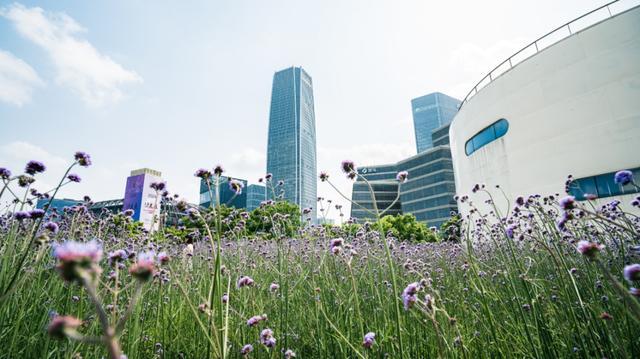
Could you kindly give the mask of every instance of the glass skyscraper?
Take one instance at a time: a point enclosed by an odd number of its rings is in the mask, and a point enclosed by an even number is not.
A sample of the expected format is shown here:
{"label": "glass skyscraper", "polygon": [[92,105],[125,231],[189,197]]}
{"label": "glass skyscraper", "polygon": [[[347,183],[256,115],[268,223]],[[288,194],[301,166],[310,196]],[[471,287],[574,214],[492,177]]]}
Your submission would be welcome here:
{"label": "glass skyscraper", "polygon": [[[247,180],[222,176],[219,185],[220,204],[239,209],[247,207],[247,193],[246,189],[247,185]],[[209,190],[205,180],[200,180],[200,206],[207,208],[211,207],[211,198]],[[237,180],[243,184],[243,189],[241,193],[237,194],[230,188],[229,183],[232,180]],[[215,207],[215,180],[212,180],[211,194],[213,197],[213,204]]]}
{"label": "glass skyscraper", "polygon": [[[284,181],[284,199],[303,208],[313,207],[311,218],[317,219],[316,203],[317,199],[316,140],[314,102],[312,79],[301,67],[292,67],[275,73],[273,81],[269,125],[267,157],[267,172],[273,175],[272,184],[276,185],[280,180]],[[272,198],[272,193],[267,194]]]}
{"label": "glass skyscraper", "polygon": [[262,202],[266,200],[266,187],[262,185],[252,184],[247,186],[246,190],[247,196],[247,200],[246,207],[247,211],[251,211],[259,207]]}
{"label": "glass skyscraper", "polygon": [[460,101],[456,99],[441,93],[437,92],[416,98],[411,101],[417,149],[418,154],[433,147],[432,136],[432,131],[451,122],[457,112]]}

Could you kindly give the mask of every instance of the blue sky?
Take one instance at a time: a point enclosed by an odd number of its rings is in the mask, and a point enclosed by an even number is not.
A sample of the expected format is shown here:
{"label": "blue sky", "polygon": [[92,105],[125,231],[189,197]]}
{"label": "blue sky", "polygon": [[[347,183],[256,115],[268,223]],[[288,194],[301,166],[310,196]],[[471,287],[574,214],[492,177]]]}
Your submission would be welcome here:
{"label": "blue sky", "polygon": [[[410,99],[437,90],[461,99],[480,77],[508,55],[549,30],[606,2],[592,0],[550,1],[259,1],[55,1],[0,1],[0,165],[19,173],[28,159],[44,160],[51,170],[41,177],[41,189],[52,186],[78,148],[92,154],[94,167],[78,170],[84,182],[64,190],[62,196],[77,197],[87,193],[97,200],[123,197],[125,178],[132,169],[149,167],[162,171],[170,189],[195,202],[198,188],[193,172],[198,168],[224,164],[228,174],[255,182],[264,172],[271,82],[274,71],[293,65],[302,66],[313,76],[317,126],[318,170],[328,170],[341,189],[350,193],[350,185],[339,173],[339,161],[348,157],[360,164],[379,164],[394,161],[415,153],[410,104]],[[328,198],[339,198],[324,184],[319,184],[319,193]]]}

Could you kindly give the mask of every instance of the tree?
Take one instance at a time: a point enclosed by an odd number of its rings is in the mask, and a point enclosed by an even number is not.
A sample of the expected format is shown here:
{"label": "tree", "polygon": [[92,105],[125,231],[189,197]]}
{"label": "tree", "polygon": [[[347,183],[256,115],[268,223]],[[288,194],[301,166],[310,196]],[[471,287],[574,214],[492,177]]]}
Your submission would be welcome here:
{"label": "tree", "polygon": [[298,206],[286,201],[278,201],[268,204],[262,205],[251,212],[247,224],[247,228],[250,233],[255,234],[261,232],[273,235],[274,224],[276,226],[275,231],[290,237],[294,236],[301,224],[301,212]]}
{"label": "tree", "polygon": [[400,240],[436,242],[438,241],[438,237],[436,233],[428,228],[424,223],[417,221],[414,215],[410,214],[400,214],[398,215],[388,215],[381,218],[379,223],[377,223],[375,228],[379,228],[377,226],[381,225],[384,232],[387,233],[390,231],[392,235]]}

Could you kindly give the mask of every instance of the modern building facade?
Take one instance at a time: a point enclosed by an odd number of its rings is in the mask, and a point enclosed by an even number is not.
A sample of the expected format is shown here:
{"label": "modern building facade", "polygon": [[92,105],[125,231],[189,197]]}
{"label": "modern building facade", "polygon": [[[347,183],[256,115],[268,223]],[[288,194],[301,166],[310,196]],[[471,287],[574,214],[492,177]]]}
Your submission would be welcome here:
{"label": "modern building facade", "polygon": [[[83,202],[79,200],[70,199],[64,198],[66,199],[60,199],[54,198],[51,202],[49,206],[51,210],[55,209],[58,213],[62,213],[66,207],[72,207]],[[46,198],[37,199],[36,206],[37,209],[44,209],[44,206],[49,203],[50,199]]]}
{"label": "modern building facade", "polygon": [[461,101],[442,93],[437,92],[416,98],[411,101],[417,152],[420,153],[434,147],[432,136],[432,131],[445,125],[450,123],[457,112]]}
{"label": "modern building facade", "polygon": [[[284,180],[284,199],[303,208],[313,207],[311,218],[317,219],[316,202],[317,194],[316,141],[314,101],[312,79],[301,67],[292,67],[275,73],[273,80],[269,125],[267,156],[267,172],[273,174],[273,185]],[[268,192],[269,197],[274,196]]]}
{"label": "modern building facade", "polygon": [[246,209],[247,211],[251,211],[259,207],[262,202],[266,200],[266,187],[262,185],[252,184],[246,187],[246,196],[247,194]]}
{"label": "modern building facade", "polygon": [[[381,212],[387,209],[387,212],[383,215],[394,215],[402,213],[401,203],[398,197],[398,181],[396,180],[397,168],[395,164],[389,164],[387,165],[369,166],[356,169],[359,175],[353,184],[352,189],[352,201],[358,204],[351,204],[351,217],[360,220],[367,220],[372,221],[376,220],[375,207]],[[374,194],[373,198],[367,181],[371,186]]]}
{"label": "modern building facade", "polygon": [[[432,131],[432,142],[437,145],[425,151],[394,164],[359,168],[358,173],[369,181],[373,189],[378,209],[381,211],[390,206],[399,194],[399,198],[386,214],[413,214],[417,220],[431,226],[438,227],[450,218],[452,214],[457,212],[457,206],[454,197],[456,191],[450,149],[448,143],[449,123]],[[369,187],[364,180],[359,178],[353,185],[352,199],[368,210],[352,204],[351,216],[358,219],[370,220],[376,217],[369,212],[373,209],[373,201],[371,197]],[[396,174],[401,171],[408,171],[408,181],[400,185],[396,179]]]}
{"label": "modern building facade", "polygon": [[[219,190],[220,204],[240,209],[247,207],[247,180],[230,177],[221,177],[219,185]],[[212,205],[211,197],[213,197],[213,204],[215,207],[216,201],[216,192],[215,185],[212,185],[211,194],[205,180],[200,180],[200,206],[208,209]],[[243,190],[238,194],[232,190],[228,183],[232,180],[235,180],[241,182],[243,186]]]}
{"label": "modern building facade", "polygon": [[134,212],[132,219],[142,222],[145,229],[149,230],[157,228],[160,212],[160,195],[149,186],[153,183],[162,181],[161,172],[147,168],[144,168],[132,171],[126,182],[125,194],[122,206],[122,210],[132,209]]}
{"label": "modern building facade", "polygon": [[[533,54],[511,67],[514,59],[508,58],[507,69],[500,74],[484,77],[488,82],[481,88],[475,87],[464,101],[450,128],[452,154],[457,189],[461,195],[469,194],[476,183],[485,183],[489,189],[498,184],[507,196],[496,196],[496,207],[508,212],[507,199],[512,203],[516,197],[535,194],[546,195],[564,192],[565,181],[570,174],[575,178],[573,192],[579,200],[585,192],[599,196],[598,206],[615,198],[620,200],[622,209],[638,213],[629,203],[637,191],[629,186],[622,187],[613,183],[613,173],[622,169],[632,170],[640,176],[640,158],[637,153],[640,136],[640,15],[640,7],[636,6],[620,12],[618,7],[606,7],[593,14],[605,19],[586,27],[570,24],[572,31],[563,30],[568,36],[554,43],[549,43],[542,49],[543,38],[524,50]],[[491,210],[484,202],[486,197],[470,194],[475,206],[485,213]],[[468,206],[460,206],[463,214],[469,214]]]}

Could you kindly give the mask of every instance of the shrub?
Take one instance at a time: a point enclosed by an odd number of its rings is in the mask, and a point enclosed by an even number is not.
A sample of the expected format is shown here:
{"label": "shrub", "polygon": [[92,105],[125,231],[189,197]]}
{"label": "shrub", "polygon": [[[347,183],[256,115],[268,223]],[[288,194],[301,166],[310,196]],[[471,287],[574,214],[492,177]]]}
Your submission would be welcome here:
{"label": "shrub", "polygon": [[390,231],[392,235],[400,240],[416,241],[421,242],[438,242],[438,236],[423,223],[416,220],[415,216],[411,214],[400,214],[398,215],[390,215],[384,216],[376,226],[380,225],[381,223],[384,233],[388,233]]}

